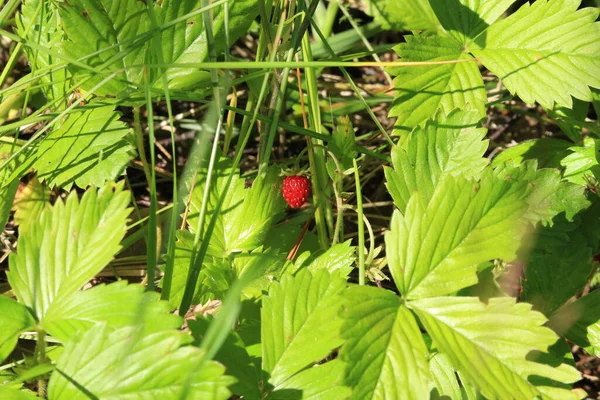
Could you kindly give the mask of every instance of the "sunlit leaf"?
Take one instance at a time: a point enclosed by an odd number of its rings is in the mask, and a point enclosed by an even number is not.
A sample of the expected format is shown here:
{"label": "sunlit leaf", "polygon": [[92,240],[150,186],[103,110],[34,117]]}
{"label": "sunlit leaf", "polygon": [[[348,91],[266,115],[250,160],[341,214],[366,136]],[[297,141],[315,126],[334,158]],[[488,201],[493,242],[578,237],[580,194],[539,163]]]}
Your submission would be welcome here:
{"label": "sunlit leaf", "polygon": [[101,186],[107,181],[114,180],[123,173],[134,153],[133,147],[128,139],[129,129],[124,123],[119,120],[120,114],[114,110],[114,106],[105,106],[71,114],[59,129],[53,131],[40,143],[34,168],[38,171],[39,180],[47,182],[49,186],[61,186],[68,190],[74,183],[81,188],[85,188],[90,185]]}
{"label": "sunlit leaf", "polygon": [[269,383],[277,387],[303,368],[321,360],[342,343],[339,330],[341,323],[338,313],[342,300],[339,294],[345,286],[345,280],[338,274],[330,275],[326,270],[310,271],[304,268],[295,276],[287,274],[282,277],[281,283],[274,283],[270,288],[268,297],[264,297],[261,315],[262,325],[262,342],[263,370],[270,375]]}
{"label": "sunlit leaf", "polygon": [[447,117],[440,111],[434,119],[428,120],[423,128],[418,127],[412,132],[404,137],[392,151],[392,168],[384,167],[387,188],[397,207],[404,213],[409,199],[414,192],[418,192],[426,204],[430,200],[438,182],[446,175],[462,175],[466,177],[477,177],[488,162],[482,157],[488,145],[488,140],[482,140],[487,130],[477,127],[480,119],[478,112],[454,110]]}
{"label": "sunlit leaf", "polygon": [[49,398],[60,400],[88,399],[91,395],[97,398],[116,398],[139,399],[155,398],[192,399],[227,399],[230,394],[226,387],[233,380],[223,375],[224,367],[214,362],[204,360],[204,351],[192,346],[186,346],[193,340],[189,335],[175,331],[166,331],[145,335],[134,328],[122,328],[112,332],[104,325],[98,325],[77,338],[65,343],[65,350],[56,364],[56,369],[49,382],[48,394]]}
{"label": "sunlit leaf", "polygon": [[99,285],[87,290],[78,292],[71,296],[62,298],[52,303],[42,322],[43,327],[53,336],[63,341],[72,338],[78,331],[82,332],[100,323],[106,323],[107,329],[112,330],[127,326],[143,327],[144,332],[150,333],[168,329],[175,329],[181,326],[180,318],[169,313],[169,308],[166,302],[159,301],[159,294],[154,292],[147,292],[141,285],[127,285],[127,281],[120,281],[107,285]]}
{"label": "sunlit leaf", "polygon": [[375,21],[379,23],[384,29],[392,29],[397,31],[420,30],[425,30],[431,32],[435,32],[440,28],[436,16],[427,1],[413,0],[396,0],[391,2],[384,0],[367,0],[367,13],[375,18]]}
{"label": "sunlit leaf", "polygon": [[510,92],[517,95],[528,104],[539,103],[545,108],[552,108],[555,104],[572,108],[572,97],[587,101],[592,101],[591,87],[600,88],[600,24],[595,22],[600,11],[596,8],[579,8],[581,0],[539,0],[531,4],[527,2],[516,12],[508,17],[493,24],[486,31],[485,38],[476,41],[477,45],[470,50],[487,68],[499,77]]}
{"label": "sunlit leaf", "polygon": [[346,341],[340,352],[340,359],[345,363],[345,385],[353,388],[351,399],[421,399],[429,397],[429,381],[430,377],[427,362],[428,351],[414,316],[401,302],[400,298],[391,292],[376,288],[363,286],[359,287],[354,286],[344,293],[345,302],[343,313],[342,337]]}
{"label": "sunlit leaf", "polygon": [[104,268],[120,248],[119,244],[125,233],[127,217],[131,210],[127,208],[130,201],[130,194],[122,190],[123,185],[108,184],[99,190],[92,188],[88,189],[80,201],[76,192],[72,192],[65,202],[58,200],[52,208],[44,211],[39,219],[32,224],[28,232],[19,236],[17,253],[10,254],[9,263],[8,280],[19,301],[31,308],[38,319],[42,319],[52,302],[66,296],[72,295],[97,273]]}
{"label": "sunlit leaf", "polygon": [[476,271],[479,264],[495,258],[513,260],[520,245],[520,238],[524,232],[524,214],[527,209],[528,182],[514,180],[509,177],[503,179],[495,177],[491,169],[484,171],[481,181],[473,181],[460,177],[455,178],[449,175],[439,183],[429,203],[425,205],[418,194],[413,194],[409,201],[404,215],[395,210],[390,229],[385,235],[389,267],[397,287],[403,295],[409,298],[418,298],[444,295],[477,283]]}
{"label": "sunlit leaf", "polygon": [[558,338],[552,330],[543,326],[547,319],[542,314],[531,310],[531,306],[525,303],[516,304],[515,299],[507,297],[490,299],[486,306],[476,298],[466,297],[441,297],[411,301],[408,306],[415,311],[440,352],[444,353],[469,384],[476,386],[485,397],[497,399],[510,398],[533,398],[537,396],[550,399],[578,399],[577,395],[569,391],[568,384],[579,380],[580,375],[576,369],[566,364],[552,366],[539,363],[537,358],[529,358],[532,351],[545,352]]}
{"label": "sunlit leaf", "polygon": [[11,299],[0,295],[0,326],[3,326],[0,330],[0,362],[7,358],[14,348],[17,342],[20,333],[26,330],[33,328],[35,321],[30,311],[24,306]]}
{"label": "sunlit leaf", "polygon": [[453,39],[442,36],[406,36],[406,43],[399,44],[395,49],[402,61],[413,62],[459,60],[471,60],[466,62],[390,68],[389,72],[397,76],[394,80],[395,94],[394,102],[389,111],[389,116],[397,117],[395,128],[396,134],[403,134],[431,118],[441,109],[446,115],[456,108],[469,108],[477,112],[482,119],[485,115],[486,93],[478,66],[471,55],[465,52],[463,45]]}
{"label": "sunlit leaf", "polygon": [[37,178],[34,177],[21,191],[19,191],[15,197],[14,203],[12,208],[15,212],[14,217],[14,223],[19,226],[19,232],[22,234],[26,233],[32,222],[37,220],[41,215],[44,210],[50,207],[50,190],[39,182]]}
{"label": "sunlit leaf", "polygon": [[268,395],[267,399],[274,400],[288,400],[292,398],[300,398],[304,400],[318,400],[322,399],[333,400],[340,400],[349,398],[351,392],[350,388],[342,385],[343,379],[344,365],[338,360],[334,360],[329,362],[306,369],[295,375],[277,387]]}

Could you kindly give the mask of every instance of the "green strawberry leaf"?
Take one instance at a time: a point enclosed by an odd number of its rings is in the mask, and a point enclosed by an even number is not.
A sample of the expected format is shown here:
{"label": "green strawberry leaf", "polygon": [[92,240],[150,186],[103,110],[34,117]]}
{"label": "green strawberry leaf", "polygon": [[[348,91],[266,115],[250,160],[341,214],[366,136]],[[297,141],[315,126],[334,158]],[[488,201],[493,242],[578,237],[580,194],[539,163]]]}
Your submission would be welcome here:
{"label": "green strawberry leaf", "polygon": [[[456,372],[447,356],[441,353],[435,353],[429,360],[429,366],[434,386],[433,392],[438,398],[463,399],[460,383],[457,378]],[[434,395],[432,398],[436,398]]]}
{"label": "green strawberry leaf", "polygon": [[[140,0],[124,0],[116,3],[111,0],[75,0],[68,3],[60,3],[58,9],[62,24],[62,28],[68,39],[61,42],[61,51],[73,59],[84,59],[85,64],[107,74],[95,76],[85,82],[83,88],[88,90],[98,84],[110,73],[116,74],[115,78],[111,79],[95,92],[99,95],[113,95],[118,94],[133,85],[143,83],[143,71],[142,67],[134,68],[127,68],[133,65],[144,65],[147,49],[145,42],[151,38],[148,34],[150,25],[145,6]],[[89,74],[90,70],[71,64],[70,69],[74,75],[83,74]]]}
{"label": "green strawberry leaf", "polygon": [[480,118],[477,112],[469,111],[453,110],[447,117],[441,111],[432,119],[428,120],[423,128],[419,127],[409,134],[403,137],[399,143],[392,151],[392,168],[384,167],[387,188],[397,207],[404,213],[410,196],[416,191],[421,195],[423,202],[427,203],[431,198],[438,182],[446,175],[462,175],[466,177],[477,177],[488,163],[486,159],[482,157],[488,146],[488,140],[482,140],[487,130],[481,128],[477,128]]}
{"label": "green strawberry leaf", "polygon": [[547,110],[548,114],[556,123],[566,135],[570,139],[575,143],[581,143],[582,127],[585,123],[590,106],[590,103],[577,99],[573,99],[573,109],[565,107],[557,106],[552,110]]}
{"label": "green strawberry leaf", "polygon": [[71,296],[64,297],[52,303],[41,323],[45,330],[63,342],[75,336],[76,332],[83,332],[100,323],[106,323],[106,327],[111,331],[122,327],[131,326],[143,327],[146,334],[168,329],[175,329],[181,327],[181,321],[179,317],[169,313],[169,308],[166,302],[159,301],[159,294],[154,292],[145,292],[144,287],[137,285],[127,285],[127,281],[119,281],[108,285],[99,285],[87,290],[78,292]]}
{"label": "green strawberry leaf", "polygon": [[389,72],[397,76],[394,80],[395,93],[394,100],[389,112],[389,117],[397,117],[395,128],[395,134],[404,134],[434,116],[438,110],[442,110],[446,115],[456,108],[469,108],[477,112],[480,118],[485,117],[485,104],[487,100],[487,96],[478,66],[471,55],[465,52],[464,46],[453,39],[441,36],[426,37],[422,35],[404,37],[407,41],[394,48],[403,61],[409,62],[460,60],[472,60],[465,62],[420,66],[413,66],[389,68]]}
{"label": "green strawberry leaf", "polygon": [[573,146],[568,149],[573,152],[561,160],[561,165],[565,167],[563,177],[570,182],[571,182],[581,185],[586,185],[589,178],[593,177],[599,180],[600,176],[600,165],[598,159],[598,141],[589,137],[584,140],[583,146]]}
{"label": "green strawberry leaf", "polygon": [[532,189],[528,198],[529,208],[526,214],[527,218],[534,222],[541,221],[546,224],[551,224],[553,218],[557,215],[564,212],[567,219],[572,221],[575,215],[590,206],[590,201],[586,198],[585,189],[583,186],[575,184],[569,182],[561,181],[561,175],[559,171],[554,169],[541,169],[536,172],[536,176],[531,182]]}
{"label": "green strawberry leaf", "polygon": [[547,246],[547,249],[534,249],[528,258],[522,285],[521,299],[534,305],[535,309],[549,316],[584,287],[592,271],[591,255],[591,248],[573,244],[565,248],[558,248]]}
{"label": "green strawberry leaf", "polygon": [[[197,63],[207,59],[209,51],[204,23],[201,14],[185,19],[185,16],[202,7],[204,3],[200,0],[171,0],[163,3],[161,7],[155,6],[158,25],[162,27],[172,25],[160,33],[160,42],[162,46],[163,62],[168,65],[186,63]],[[257,0],[237,0],[229,3],[227,25],[230,45],[245,34],[258,13]],[[168,68],[167,75],[170,89],[189,89],[204,81],[209,83],[210,75],[205,71],[200,71],[196,68]],[[228,51],[226,47],[225,17],[224,6],[220,5],[211,9],[212,28],[216,53]],[[184,19],[173,26],[173,21]],[[157,75],[155,81],[162,83]]]}
{"label": "green strawberry leaf", "polygon": [[9,175],[11,172],[8,168],[0,171],[0,232],[2,232],[8,220],[15,195],[19,186],[19,179],[10,179]]}
{"label": "green strawberry leaf", "polygon": [[580,374],[576,369],[566,364],[560,364],[554,367],[536,362],[541,360],[532,357],[531,351],[544,352],[559,339],[553,331],[543,326],[547,319],[542,314],[531,310],[531,306],[525,303],[517,304],[513,298],[492,298],[486,306],[476,298],[454,297],[440,297],[411,301],[408,306],[416,312],[439,351],[448,357],[453,367],[460,371],[466,383],[473,385],[487,398],[533,398],[537,396],[545,398],[578,399],[577,395],[567,389],[567,384],[580,380]]}
{"label": "green strawberry leaf", "polygon": [[98,190],[92,188],[87,190],[80,201],[76,192],[72,192],[64,202],[59,199],[53,207],[43,212],[40,218],[32,223],[29,230],[19,236],[17,253],[11,253],[9,260],[8,280],[19,301],[32,309],[37,319],[41,321],[53,302],[72,295],[97,273],[104,268],[120,248],[119,244],[125,233],[127,220],[130,211],[127,207],[130,201],[130,193],[123,191],[123,185],[108,184]]}
{"label": "green strawberry leaf", "polygon": [[22,390],[15,388],[3,386],[0,386],[0,398],[11,400],[36,400],[42,399],[34,393],[30,391]]}
{"label": "green strawberry leaf", "polygon": [[[43,48],[50,49],[56,52],[60,49],[61,42],[66,36],[57,21],[58,17],[55,4],[51,2],[40,0],[29,0],[24,2],[21,8],[21,12],[16,19],[17,31],[21,37]],[[32,75],[36,76],[36,70],[48,68],[39,78],[42,84],[43,93],[49,101],[61,101],[61,108],[66,108],[68,91],[71,85],[71,75],[67,68],[49,68],[62,62],[61,58],[28,46],[24,46],[24,50],[27,56],[28,62],[32,69]]]}
{"label": "green strawberry leaf", "polygon": [[40,183],[35,176],[15,197],[12,209],[15,211],[14,216],[14,224],[19,226],[19,233],[24,235],[30,228],[32,222],[38,220],[44,210],[50,208],[50,190],[45,186]]}
{"label": "green strawberry leaf", "polygon": [[255,179],[250,189],[246,190],[242,196],[243,202],[240,207],[235,209],[226,219],[224,224],[226,247],[227,254],[239,251],[252,251],[264,243],[268,232],[274,223],[285,210],[285,202],[281,194],[281,180],[278,175],[278,167],[270,168],[266,174]]}
{"label": "green strawberry leaf", "polygon": [[339,295],[345,286],[345,279],[338,274],[330,274],[325,270],[311,271],[304,269],[298,272],[296,276],[285,274],[279,283],[272,283],[268,296],[263,298],[263,304],[261,313],[262,329],[262,369],[270,376],[269,382],[277,390],[279,386],[299,371],[326,357],[334,349],[342,343],[339,331],[341,320],[337,316],[342,299]]}
{"label": "green strawberry leaf", "polygon": [[[204,61],[208,56],[207,39],[201,13],[197,12],[204,4],[199,0],[174,0],[153,4],[160,32],[152,32],[150,19],[144,2],[137,0],[123,0],[117,4],[110,0],[73,0],[58,7],[64,31],[69,40],[62,42],[62,52],[74,59],[83,59],[86,64],[96,69],[98,75],[85,82],[83,88],[88,90],[99,83],[107,74],[116,73],[116,78],[109,81],[96,91],[100,95],[115,95],[127,90],[139,88],[144,82],[142,65],[147,61],[146,56],[151,50],[150,39],[156,34],[161,45],[162,61],[166,64],[196,63]],[[258,13],[255,0],[233,1],[229,6],[229,39],[231,44],[245,33]],[[176,67],[168,69],[167,78],[171,89],[188,89],[210,79],[208,74],[195,68]],[[225,51],[225,14],[223,5],[212,8],[213,33],[218,52]],[[150,83],[162,85],[162,70],[154,69],[149,72]],[[76,75],[91,72],[80,66],[70,66]],[[151,54],[149,61],[157,61],[157,54]]]}
{"label": "green strawberry leaf", "polygon": [[492,169],[487,169],[479,182],[448,175],[439,183],[429,203],[425,205],[417,192],[411,196],[404,215],[395,210],[392,220],[390,230],[385,233],[385,238],[389,267],[395,282],[401,294],[409,298],[418,298],[445,295],[477,283],[476,271],[479,264],[495,258],[513,260],[520,245],[520,238],[524,232],[524,215],[527,210],[528,185],[526,181],[495,177]]}
{"label": "green strawberry leaf", "polygon": [[390,2],[385,0],[367,0],[367,7],[366,12],[374,18],[383,28],[398,31],[421,30],[434,33],[440,29],[439,22],[428,2],[417,0],[398,0]]}
{"label": "green strawberry leaf", "polygon": [[598,56],[600,47],[600,24],[596,21],[599,11],[595,8],[579,8],[581,0],[540,0],[532,4],[526,3],[516,12],[508,17],[493,24],[486,31],[485,40],[477,40],[477,45],[470,50],[488,69],[499,77],[510,92],[517,95],[528,104],[538,103],[547,109],[553,108],[554,104],[571,108],[573,104],[571,96],[586,101],[592,101],[591,87],[600,88],[600,64]]}
{"label": "green strawberry leaf", "polygon": [[29,309],[23,305],[13,300],[0,295],[0,325],[2,328],[0,331],[0,362],[5,360],[13,350],[17,343],[20,333],[33,328],[36,322]]}
{"label": "green strawberry leaf", "polygon": [[[285,203],[281,195],[281,182],[276,168],[272,168],[263,176],[256,178],[250,189],[244,189],[244,180],[235,175],[226,193],[227,177],[230,173],[231,163],[230,159],[222,158],[216,166],[209,195],[204,227],[207,228],[221,198],[225,192],[216,224],[209,244],[209,254],[220,257],[224,257],[235,252],[244,251],[252,251],[263,244],[272,225],[285,209]],[[188,223],[192,232],[196,231],[203,198],[206,181],[206,170],[202,169],[198,171],[194,188],[191,197]]]}
{"label": "green strawberry leaf", "polygon": [[596,290],[589,294],[578,299],[571,303],[564,305],[551,316],[548,326],[553,329],[556,333],[567,338],[574,343],[584,348],[591,354],[596,356],[600,355],[600,291]]}
{"label": "green strawberry leaf", "polygon": [[296,263],[295,270],[306,268],[314,272],[324,269],[331,273],[338,270],[343,276],[347,276],[351,272],[353,268],[352,266],[355,260],[355,247],[351,245],[351,239],[343,243],[339,243],[330,247],[326,250],[320,250],[311,254],[307,253],[304,253],[299,256]]}
{"label": "green strawberry leaf", "polygon": [[146,335],[133,328],[124,328],[114,331],[109,330],[105,325],[97,325],[78,337],[65,343],[65,350],[56,364],[56,371],[49,380],[48,397],[57,400],[67,399],[72,400],[94,398],[120,398],[137,399],[160,398],[195,399],[227,399],[230,395],[227,387],[233,380],[223,375],[223,367],[214,362],[205,360],[203,350],[188,345],[193,339],[188,335],[175,331],[163,331]]}
{"label": "green strawberry leaf", "polygon": [[488,26],[498,20],[507,9],[515,0],[485,1],[455,0],[429,0],[430,5],[445,31],[451,36],[461,43],[467,43],[476,38],[489,27]]}
{"label": "green strawberry leaf", "polygon": [[428,385],[430,377],[427,361],[428,351],[414,316],[401,302],[400,298],[391,292],[368,286],[353,286],[343,294],[345,301],[342,314],[343,324],[341,328],[342,336],[345,342],[341,349],[339,358],[345,363],[345,384],[353,389],[351,399],[421,399],[430,397]]}
{"label": "green strawberry leaf", "polygon": [[90,185],[101,186],[107,181],[114,180],[123,173],[134,153],[134,149],[127,137],[130,131],[124,123],[119,120],[120,114],[114,110],[114,106],[104,106],[70,114],[60,127],[52,132],[40,143],[37,153],[37,158],[34,166],[41,181],[46,181],[49,186],[60,186],[69,191],[73,183],[81,188],[85,188]]}
{"label": "green strawberry leaf", "polygon": [[[237,332],[232,331],[216,354],[214,360],[224,365],[228,375],[234,377],[237,381],[229,387],[233,394],[250,398],[261,398],[261,392],[259,388],[260,373],[249,354],[243,341]],[[209,325],[209,320],[198,317],[194,320],[189,320],[188,325],[196,341],[200,343],[205,335]]]}
{"label": "green strawberry leaf", "polygon": [[350,388],[342,386],[344,375],[344,365],[338,360],[334,360],[324,364],[303,370],[278,386],[277,390],[270,393],[266,398],[269,400],[287,400],[300,397],[304,400],[318,400],[322,399],[333,400],[339,400],[348,399],[351,393]]}

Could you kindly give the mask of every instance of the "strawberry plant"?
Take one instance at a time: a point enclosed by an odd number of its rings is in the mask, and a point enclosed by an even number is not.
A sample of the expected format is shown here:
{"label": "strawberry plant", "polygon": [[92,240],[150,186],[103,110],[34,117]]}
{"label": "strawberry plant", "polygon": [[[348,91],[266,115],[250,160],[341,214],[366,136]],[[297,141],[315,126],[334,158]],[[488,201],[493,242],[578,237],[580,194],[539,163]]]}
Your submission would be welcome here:
{"label": "strawberry plant", "polygon": [[600,41],[599,4],[593,0],[478,1],[456,0],[326,0],[68,0],[64,1],[0,0],[0,241],[0,399],[438,399],[577,399],[597,396],[600,325],[599,291],[600,217],[599,181]]}

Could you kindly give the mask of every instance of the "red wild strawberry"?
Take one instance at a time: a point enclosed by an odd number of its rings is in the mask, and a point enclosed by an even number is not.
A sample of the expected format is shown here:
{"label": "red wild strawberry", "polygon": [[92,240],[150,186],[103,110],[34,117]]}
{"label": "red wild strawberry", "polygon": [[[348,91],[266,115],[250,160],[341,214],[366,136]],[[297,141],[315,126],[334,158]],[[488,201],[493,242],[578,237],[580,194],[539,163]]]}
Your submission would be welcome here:
{"label": "red wild strawberry", "polygon": [[300,208],[305,202],[309,196],[310,192],[310,183],[308,177],[296,175],[294,176],[288,176],[283,179],[282,195],[290,207],[295,208]]}

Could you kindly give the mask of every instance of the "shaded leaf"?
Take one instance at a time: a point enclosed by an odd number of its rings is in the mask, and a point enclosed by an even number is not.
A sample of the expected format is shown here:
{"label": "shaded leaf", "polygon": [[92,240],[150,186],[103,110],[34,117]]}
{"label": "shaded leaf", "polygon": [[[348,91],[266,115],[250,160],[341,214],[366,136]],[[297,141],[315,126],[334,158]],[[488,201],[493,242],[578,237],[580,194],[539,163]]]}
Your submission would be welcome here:
{"label": "shaded leaf", "polygon": [[551,247],[546,251],[536,249],[528,258],[522,283],[521,299],[534,305],[535,309],[549,316],[584,287],[592,271],[591,255],[591,249],[584,246],[573,245],[564,249],[555,249]]}
{"label": "shaded leaf", "polygon": [[515,0],[486,1],[484,0],[429,0],[430,5],[445,31],[461,43],[466,43],[476,38],[501,16]]}
{"label": "shaded leaf", "polygon": [[[229,387],[233,394],[250,398],[261,398],[261,391],[259,390],[260,382],[260,372],[256,367],[246,349],[244,343],[236,331],[232,331],[227,338],[213,359],[223,364],[226,369],[227,375],[234,377],[237,381]],[[195,339],[200,342],[209,327],[209,320],[197,317],[195,320],[189,320],[188,325]]]}
{"label": "shaded leaf", "polygon": [[590,354],[598,356],[600,353],[600,291],[596,290],[589,294],[578,299],[571,303],[564,305],[551,316],[548,325],[551,328],[558,334],[567,338],[574,343],[586,349]]}

